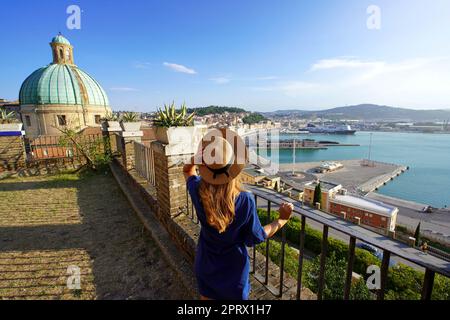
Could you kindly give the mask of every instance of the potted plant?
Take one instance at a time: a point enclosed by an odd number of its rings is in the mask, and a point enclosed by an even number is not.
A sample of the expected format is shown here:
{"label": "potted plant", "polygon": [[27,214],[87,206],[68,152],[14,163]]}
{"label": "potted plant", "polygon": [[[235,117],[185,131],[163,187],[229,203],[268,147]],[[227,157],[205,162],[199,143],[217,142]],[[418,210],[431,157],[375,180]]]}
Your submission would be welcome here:
{"label": "potted plant", "polygon": [[119,118],[117,114],[111,112],[107,112],[107,114],[101,119],[102,121],[102,126],[103,130],[108,131],[122,131],[121,124],[120,126]]}
{"label": "potted plant", "polygon": [[17,132],[21,132],[22,130],[23,124],[19,122],[16,116],[16,112],[7,112],[5,108],[1,108],[0,111],[0,131]]}
{"label": "potted plant", "polygon": [[139,131],[141,126],[141,122],[139,120],[138,114],[134,112],[125,112],[122,117],[121,121],[121,125],[124,131],[132,132]]}
{"label": "potted plant", "polygon": [[173,102],[170,106],[164,105],[164,110],[159,109],[154,124],[156,128],[156,137],[158,141],[166,144],[183,143],[188,142],[191,140],[194,133],[194,128],[193,123],[194,113],[187,115],[187,108],[185,104],[182,105],[179,112],[175,109],[175,105]]}

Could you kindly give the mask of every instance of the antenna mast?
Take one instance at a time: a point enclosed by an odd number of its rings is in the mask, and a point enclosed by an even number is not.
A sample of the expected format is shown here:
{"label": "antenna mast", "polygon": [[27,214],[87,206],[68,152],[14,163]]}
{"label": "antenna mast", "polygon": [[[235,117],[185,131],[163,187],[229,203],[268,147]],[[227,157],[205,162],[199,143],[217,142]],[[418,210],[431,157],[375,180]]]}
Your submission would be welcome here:
{"label": "antenna mast", "polygon": [[295,169],[296,155],[296,141],[294,138],[293,143],[293,160],[292,175],[296,174],[295,173]]}

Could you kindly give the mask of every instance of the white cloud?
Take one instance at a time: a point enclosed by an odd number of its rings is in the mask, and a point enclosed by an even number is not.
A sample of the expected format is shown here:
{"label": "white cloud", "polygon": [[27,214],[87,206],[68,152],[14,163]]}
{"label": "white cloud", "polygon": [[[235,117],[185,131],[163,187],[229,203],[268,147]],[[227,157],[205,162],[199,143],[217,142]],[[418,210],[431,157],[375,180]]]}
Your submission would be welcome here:
{"label": "white cloud", "polygon": [[290,81],[278,81],[270,85],[250,88],[257,91],[261,94],[256,99],[293,107],[304,106],[312,108],[319,108],[363,103],[367,102],[402,107],[408,107],[420,109],[443,108],[450,108],[449,92],[450,76],[450,57],[432,57],[425,58],[419,57],[395,61],[367,60],[350,57],[321,60],[315,62],[307,70]]}
{"label": "white cloud", "polygon": [[146,62],[138,61],[133,63],[133,68],[140,69],[148,69],[150,68],[152,64],[150,62]]}
{"label": "white cloud", "polygon": [[226,84],[230,82],[231,80],[231,78],[229,77],[214,77],[216,78],[211,78],[208,80],[215,82],[217,84]]}
{"label": "white cloud", "polygon": [[323,102],[320,105],[339,105],[354,104],[364,102],[370,102],[389,105],[418,108],[450,108],[450,101],[448,97],[448,89],[450,81],[450,57],[422,58],[418,57],[393,62],[362,60],[355,58],[336,58],[317,61],[304,76],[311,78],[325,88],[322,98]]}
{"label": "white cloud", "polygon": [[111,91],[122,92],[134,92],[139,91],[138,89],[130,87],[114,87],[110,88]]}
{"label": "white cloud", "polygon": [[217,84],[226,84],[232,82],[230,81],[239,82],[250,82],[263,81],[267,81],[279,79],[277,76],[266,76],[246,77],[233,77],[229,74],[224,74],[226,75],[223,75],[211,78],[209,80],[214,82]]}
{"label": "white cloud", "polygon": [[275,80],[279,78],[276,76],[263,76],[261,77],[257,77],[253,78],[253,80],[260,81]]}
{"label": "white cloud", "polygon": [[357,59],[351,58],[333,58],[331,59],[326,59],[320,60],[315,63],[311,66],[310,71],[325,70],[341,68],[377,68],[381,67],[386,63],[378,61],[362,61]]}
{"label": "white cloud", "polygon": [[162,64],[167,67],[176,72],[190,74],[196,74],[197,72],[193,69],[187,67],[183,65],[173,63],[165,62]]}
{"label": "white cloud", "polygon": [[272,86],[258,87],[251,88],[255,91],[272,92],[280,92],[290,97],[294,97],[305,94],[317,92],[323,88],[323,86],[317,83],[308,82],[302,81],[289,81],[287,82],[283,82]]}

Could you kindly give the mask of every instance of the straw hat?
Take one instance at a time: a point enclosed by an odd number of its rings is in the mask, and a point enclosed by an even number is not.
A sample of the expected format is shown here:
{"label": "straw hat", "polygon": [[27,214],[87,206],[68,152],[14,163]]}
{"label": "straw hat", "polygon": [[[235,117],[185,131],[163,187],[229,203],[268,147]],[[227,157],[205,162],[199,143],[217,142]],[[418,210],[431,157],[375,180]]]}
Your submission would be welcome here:
{"label": "straw hat", "polygon": [[242,138],[235,132],[229,129],[221,128],[223,129],[211,129],[203,138],[199,145],[199,149],[194,158],[195,163],[198,164],[200,176],[207,182],[214,185],[218,185],[225,184],[237,177],[246,165],[248,161],[248,150]]}

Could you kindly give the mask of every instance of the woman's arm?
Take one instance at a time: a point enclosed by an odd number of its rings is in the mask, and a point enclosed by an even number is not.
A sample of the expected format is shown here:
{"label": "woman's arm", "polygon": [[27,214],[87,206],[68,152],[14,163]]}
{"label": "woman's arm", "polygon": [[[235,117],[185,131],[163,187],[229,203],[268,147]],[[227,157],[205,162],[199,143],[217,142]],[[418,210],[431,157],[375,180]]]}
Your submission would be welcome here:
{"label": "woman's arm", "polygon": [[185,164],[183,168],[183,170],[184,176],[186,180],[190,177],[192,176],[196,176],[197,174],[196,169],[196,165],[192,164]]}
{"label": "woman's arm", "polygon": [[190,158],[190,159],[183,167],[183,171],[186,182],[188,178],[192,176],[197,176],[197,173],[196,166],[194,163],[194,156]]}
{"label": "woman's arm", "polygon": [[283,203],[280,205],[279,212],[280,214],[278,219],[275,220],[271,223],[265,226],[264,225],[264,230],[268,237],[269,238],[271,237],[285,225],[289,220],[291,216],[293,209],[293,204],[289,203]]}

